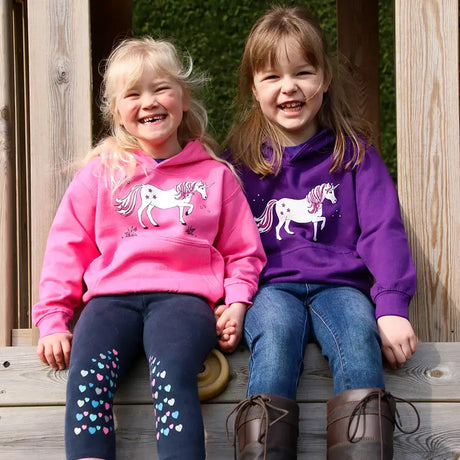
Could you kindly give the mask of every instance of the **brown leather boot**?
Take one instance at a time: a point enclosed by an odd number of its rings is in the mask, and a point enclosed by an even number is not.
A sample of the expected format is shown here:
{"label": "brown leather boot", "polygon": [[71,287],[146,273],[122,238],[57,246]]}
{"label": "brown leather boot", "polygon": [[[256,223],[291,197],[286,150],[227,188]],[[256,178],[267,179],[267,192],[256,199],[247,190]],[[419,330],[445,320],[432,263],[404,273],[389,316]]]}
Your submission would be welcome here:
{"label": "brown leather boot", "polygon": [[[420,420],[418,412],[411,402],[393,396],[381,388],[364,388],[344,391],[327,402],[327,460],[356,460],[360,459],[373,460],[393,460],[393,433],[395,425],[405,433],[413,433],[419,428]],[[405,402],[413,408],[417,417],[417,427],[411,431],[403,430],[400,423],[395,419],[395,415],[399,417],[396,407],[396,401]]]}
{"label": "brown leather boot", "polygon": [[[297,445],[299,414],[299,408],[294,400],[271,394],[260,394],[251,396],[239,403],[227,419],[227,423],[232,414],[236,413],[233,426],[233,444],[235,448],[235,458],[242,460],[295,460],[297,456]],[[236,448],[236,439],[238,444]]]}

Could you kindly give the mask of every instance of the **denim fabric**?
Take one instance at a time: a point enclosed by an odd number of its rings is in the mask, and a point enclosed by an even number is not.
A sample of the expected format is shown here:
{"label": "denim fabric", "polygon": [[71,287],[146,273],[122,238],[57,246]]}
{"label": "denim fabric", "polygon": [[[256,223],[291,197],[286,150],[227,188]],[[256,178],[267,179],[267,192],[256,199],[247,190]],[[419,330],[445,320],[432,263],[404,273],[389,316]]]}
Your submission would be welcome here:
{"label": "denim fabric", "polygon": [[251,352],[249,367],[250,371],[247,394],[270,393],[294,399],[302,370],[306,345],[311,341],[318,343],[323,354],[328,360],[333,377],[334,395],[348,389],[375,387],[384,388],[384,377],[382,365],[381,342],[375,319],[375,309],[369,298],[357,289],[345,286],[320,284],[286,283],[276,283],[261,286],[245,318],[244,335]]}
{"label": "denim fabric", "polygon": [[103,458],[109,460],[115,459],[115,437],[113,421],[113,398],[122,377],[129,378],[129,370],[138,355],[145,351],[150,373],[150,385],[154,406],[151,417],[155,419],[158,459],[187,459],[200,460],[205,459],[204,432],[197,386],[197,376],[206,358],[216,344],[215,322],[213,313],[207,302],[198,296],[164,293],[113,296],[104,296],[93,298],[84,309],[75,329],[67,385],[65,438],[67,459],[72,460],[87,457]]}

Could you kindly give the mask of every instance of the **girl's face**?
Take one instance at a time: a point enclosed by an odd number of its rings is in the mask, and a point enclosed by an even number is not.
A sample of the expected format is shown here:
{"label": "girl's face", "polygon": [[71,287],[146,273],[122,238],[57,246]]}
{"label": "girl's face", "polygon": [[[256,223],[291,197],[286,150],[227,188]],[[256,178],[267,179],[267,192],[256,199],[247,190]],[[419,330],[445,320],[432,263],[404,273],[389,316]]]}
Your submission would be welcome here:
{"label": "girl's face", "polygon": [[304,142],[314,135],[318,129],[316,117],[322,105],[323,95],[327,90],[322,71],[312,66],[305,58],[296,41],[289,38],[280,43],[277,58],[278,62],[264,68],[254,74],[253,79],[253,95],[259,103],[264,116],[278,127],[285,138],[285,145],[298,145]]}
{"label": "girl's face", "polygon": [[141,148],[148,154],[156,158],[167,158],[179,153],[182,149],[178,140],[178,130],[183,118],[183,113],[189,109],[189,99],[179,84],[170,77],[161,75],[147,66],[139,79],[122,90],[117,99],[115,111],[115,118],[126,130],[129,134],[138,139]]}

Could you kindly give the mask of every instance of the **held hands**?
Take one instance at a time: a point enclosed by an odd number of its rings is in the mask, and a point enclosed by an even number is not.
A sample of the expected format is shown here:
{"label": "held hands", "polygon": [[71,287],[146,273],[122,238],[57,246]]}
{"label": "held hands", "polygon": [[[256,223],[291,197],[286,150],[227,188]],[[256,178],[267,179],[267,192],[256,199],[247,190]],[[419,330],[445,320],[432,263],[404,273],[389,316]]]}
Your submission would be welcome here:
{"label": "held hands", "polygon": [[409,321],[405,318],[398,316],[389,315],[378,318],[377,323],[382,342],[382,351],[391,368],[401,368],[408,359],[415,353],[417,346],[417,338],[413,329]]}
{"label": "held hands", "polygon": [[221,350],[225,352],[231,352],[235,350],[242,337],[244,319],[247,309],[247,305],[243,303],[234,303],[229,306],[221,305],[215,309],[216,327],[216,332],[219,338],[218,343]]}
{"label": "held hands", "polygon": [[70,353],[72,342],[72,334],[70,333],[56,333],[40,338],[36,350],[37,355],[41,361],[56,370],[62,370],[69,366]]}

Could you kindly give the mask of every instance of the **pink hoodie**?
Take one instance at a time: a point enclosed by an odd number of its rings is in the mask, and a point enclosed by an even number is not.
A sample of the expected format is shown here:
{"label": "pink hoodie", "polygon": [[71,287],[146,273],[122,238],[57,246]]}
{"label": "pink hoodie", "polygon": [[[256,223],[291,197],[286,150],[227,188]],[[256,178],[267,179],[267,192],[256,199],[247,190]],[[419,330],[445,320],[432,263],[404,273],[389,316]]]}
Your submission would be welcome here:
{"label": "pink hoodie", "polygon": [[78,172],[64,195],[51,228],[45,254],[39,291],[41,300],[32,309],[33,323],[39,327],[41,337],[58,332],[68,332],[75,309],[95,296],[141,292],[164,292],[196,294],[207,299],[211,306],[222,297],[227,304],[238,302],[250,303],[257,288],[259,274],[265,264],[266,259],[252,214],[237,180],[226,166],[212,159],[197,140],[188,143],[181,153],[160,163],[140,151],[135,154],[138,164],[136,173],[129,183],[113,192],[106,187],[106,179],[99,174],[100,159],[96,158]]}

